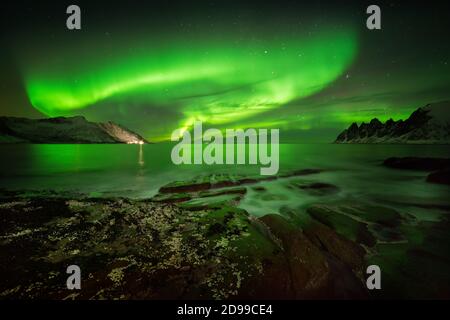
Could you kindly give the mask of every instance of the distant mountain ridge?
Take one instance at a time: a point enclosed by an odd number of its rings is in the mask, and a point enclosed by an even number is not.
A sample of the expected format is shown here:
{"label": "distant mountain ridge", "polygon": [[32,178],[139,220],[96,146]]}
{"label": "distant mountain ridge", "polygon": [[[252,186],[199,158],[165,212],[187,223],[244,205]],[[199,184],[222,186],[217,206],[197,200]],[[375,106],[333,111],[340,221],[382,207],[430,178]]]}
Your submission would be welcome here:
{"label": "distant mountain ridge", "polygon": [[368,143],[407,144],[450,144],[450,101],[443,102],[429,104],[413,112],[408,119],[395,121],[390,119],[384,123],[380,122],[377,118],[372,119],[369,123],[363,123],[359,126],[354,122],[338,136],[334,143],[350,143],[361,144]]}
{"label": "distant mountain ridge", "polygon": [[0,143],[78,143],[82,144],[95,143],[148,143],[143,137],[132,131],[112,122],[102,123],[91,122],[79,115],[74,117],[60,117],[44,119],[32,119],[12,117],[0,117]]}

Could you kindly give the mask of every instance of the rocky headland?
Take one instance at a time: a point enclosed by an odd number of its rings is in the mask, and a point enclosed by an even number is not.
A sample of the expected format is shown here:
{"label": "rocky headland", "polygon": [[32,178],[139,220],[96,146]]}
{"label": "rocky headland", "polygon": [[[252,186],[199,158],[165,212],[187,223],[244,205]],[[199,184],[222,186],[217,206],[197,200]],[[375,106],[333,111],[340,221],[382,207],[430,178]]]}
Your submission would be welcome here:
{"label": "rocky headland", "polygon": [[143,137],[132,131],[112,122],[102,123],[91,122],[80,116],[74,117],[62,117],[42,119],[33,119],[10,117],[0,117],[0,143],[44,143],[48,144],[57,143],[77,144],[92,143],[148,143]]}
{"label": "rocky headland", "polygon": [[429,104],[413,112],[408,119],[395,121],[391,119],[383,123],[376,118],[372,119],[369,123],[363,123],[358,126],[358,123],[353,123],[336,138],[335,143],[356,143],[365,144],[376,143],[399,144],[450,144],[450,100],[444,102]]}

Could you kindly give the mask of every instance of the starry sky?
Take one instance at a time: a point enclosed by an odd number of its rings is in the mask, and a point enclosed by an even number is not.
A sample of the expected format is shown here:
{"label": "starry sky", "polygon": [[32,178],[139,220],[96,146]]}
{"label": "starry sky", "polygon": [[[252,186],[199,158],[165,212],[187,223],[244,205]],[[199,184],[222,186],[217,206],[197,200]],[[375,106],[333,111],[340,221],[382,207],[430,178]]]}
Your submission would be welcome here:
{"label": "starry sky", "polygon": [[[81,115],[92,121],[115,121],[156,142],[169,139],[171,132],[178,128],[190,129],[194,121],[202,120],[206,127],[224,128],[280,128],[281,141],[307,143],[332,141],[337,134],[353,122],[369,121],[376,116],[381,120],[407,118],[417,107],[433,102],[450,99],[450,58],[449,23],[450,7],[446,2],[419,3],[400,1],[375,1],[382,9],[382,30],[367,30],[366,25],[366,7],[371,3],[363,1],[319,1],[302,4],[297,1],[136,1],[18,1],[1,5],[0,90],[0,115],[36,118]],[[66,28],[66,7],[71,4],[79,4],[82,14],[82,30],[71,31]]]}

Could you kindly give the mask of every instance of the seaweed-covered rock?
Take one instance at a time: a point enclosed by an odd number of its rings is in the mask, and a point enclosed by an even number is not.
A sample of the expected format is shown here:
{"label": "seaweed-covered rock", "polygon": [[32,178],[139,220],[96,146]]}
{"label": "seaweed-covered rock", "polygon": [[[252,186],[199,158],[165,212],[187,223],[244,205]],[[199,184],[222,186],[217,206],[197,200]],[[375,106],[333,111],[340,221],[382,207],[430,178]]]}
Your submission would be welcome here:
{"label": "seaweed-covered rock", "polygon": [[322,223],[353,241],[369,246],[373,246],[375,243],[375,238],[368,229],[367,224],[356,220],[344,214],[342,214],[339,208],[332,207],[324,205],[316,205],[308,208],[307,211],[310,216],[316,220]]}
{"label": "seaweed-covered rock", "polygon": [[[188,298],[212,298],[219,299],[237,296],[248,279],[260,276],[263,271],[263,261],[270,259],[276,247],[271,240],[264,237],[253,225],[246,212],[232,207],[223,207],[206,211],[188,211],[173,205],[163,204],[147,201],[135,201],[123,199],[87,199],[81,200],[65,199],[8,201],[3,199],[0,203],[0,215],[4,221],[0,234],[0,257],[8,259],[9,263],[1,264],[0,295],[7,298],[96,299],[106,298],[135,299]],[[82,290],[74,292],[65,289],[66,267],[73,264],[79,265],[82,271]]]}
{"label": "seaweed-covered rock", "polygon": [[206,190],[240,186],[275,180],[279,178],[286,178],[320,173],[323,170],[315,169],[301,169],[303,170],[298,170],[282,173],[277,176],[250,176],[223,174],[201,175],[187,181],[180,181],[172,182],[160,188],[159,192],[162,193],[198,192]]}
{"label": "seaweed-covered rock", "polygon": [[363,204],[348,204],[347,203],[332,205],[313,205],[307,209],[308,214],[317,221],[318,221],[337,231],[338,233],[351,240],[369,247],[375,246],[376,239],[380,239],[384,241],[398,241],[402,238],[397,229],[403,219],[401,215],[395,210],[388,207]]}
{"label": "seaweed-covered rock", "polygon": [[[8,298],[95,299],[173,299],[278,298],[294,299],[299,298],[359,296],[361,292],[349,291],[339,284],[340,279],[357,279],[350,268],[346,268],[347,262],[314,243],[301,231],[280,216],[267,216],[259,220],[248,215],[246,211],[226,204],[211,206],[206,210],[187,210],[177,205],[124,199],[17,199],[0,201],[0,216],[3,222],[0,231],[0,257],[8,257],[9,263],[0,265],[0,296]],[[68,291],[65,287],[66,267],[73,264],[80,266],[82,273],[82,291]]]}

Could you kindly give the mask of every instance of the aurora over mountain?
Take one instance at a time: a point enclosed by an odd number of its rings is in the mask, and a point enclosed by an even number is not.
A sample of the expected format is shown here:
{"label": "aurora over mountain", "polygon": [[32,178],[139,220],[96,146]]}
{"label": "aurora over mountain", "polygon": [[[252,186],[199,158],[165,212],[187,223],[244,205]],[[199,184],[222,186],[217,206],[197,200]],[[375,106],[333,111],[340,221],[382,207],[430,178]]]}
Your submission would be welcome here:
{"label": "aurora over mountain", "polygon": [[[222,128],[261,127],[280,128],[295,136],[315,136],[314,140],[328,141],[338,131],[353,121],[369,121],[373,116],[383,120],[404,118],[420,104],[446,98],[444,88],[450,84],[449,68],[444,43],[434,44],[438,35],[420,41],[433,42],[433,49],[411,55],[408,50],[413,43],[404,32],[416,27],[408,24],[409,14],[403,10],[401,28],[376,33],[366,29],[364,5],[349,5],[339,9],[334,6],[315,5],[303,6],[287,1],[285,6],[239,4],[225,5],[219,2],[205,2],[194,6],[185,4],[159,4],[154,7],[141,5],[126,9],[128,15],[136,18],[129,22],[119,18],[122,9],[103,10],[99,4],[82,4],[83,28],[79,31],[64,30],[63,4],[54,7],[32,5],[23,20],[6,26],[12,28],[22,22],[13,41],[7,41],[10,53],[6,55],[13,63],[20,85],[12,89],[21,97],[10,97],[11,101],[26,101],[29,106],[7,106],[13,115],[73,116],[82,115],[96,121],[113,120],[131,127],[153,141],[166,140],[174,129],[181,127],[189,128],[195,120],[201,120],[207,125]],[[384,22],[386,29],[391,28],[390,12],[385,9]],[[396,57],[399,51],[406,53],[401,60]]]}
{"label": "aurora over mountain", "polygon": [[310,300],[444,300],[450,298],[450,89],[450,1],[358,0],[115,0],[13,0],[0,3],[0,259],[0,293],[0,300],[115,300],[150,300],[149,311],[169,317],[198,319],[223,316],[283,317],[300,314]]}
{"label": "aurora over mountain", "polygon": [[[52,67],[51,74],[45,71],[32,72],[26,78],[27,93],[33,106],[48,116],[62,115],[99,104],[106,100],[119,101],[124,97],[130,96],[150,105],[158,104],[170,109],[173,104],[179,104],[179,110],[183,116],[180,126],[190,126],[196,119],[214,125],[235,122],[269,110],[277,108],[295,99],[306,97],[321,90],[342,74],[352,61],[356,51],[355,38],[350,34],[335,32],[318,36],[313,39],[304,39],[281,41],[266,41],[241,47],[230,40],[229,45],[206,43],[188,45],[175,43],[176,49],[148,49],[139,57],[130,59],[126,57],[120,56],[117,63],[109,63],[104,69],[98,68],[90,62],[84,67],[81,62],[73,73],[67,74],[63,64]],[[98,61],[95,56],[90,60]]]}

